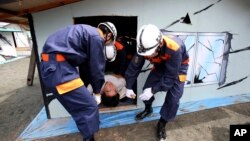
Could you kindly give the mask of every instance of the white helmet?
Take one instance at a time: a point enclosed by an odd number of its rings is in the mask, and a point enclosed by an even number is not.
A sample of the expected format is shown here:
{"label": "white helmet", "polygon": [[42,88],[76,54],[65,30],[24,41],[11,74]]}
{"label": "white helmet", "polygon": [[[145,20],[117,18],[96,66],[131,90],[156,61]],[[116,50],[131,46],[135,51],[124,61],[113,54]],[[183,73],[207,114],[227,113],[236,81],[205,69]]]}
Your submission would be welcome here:
{"label": "white helmet", "polygon": [[162,34],[160,30],[155,25],[149,24],[147,25],[143,25],[139,30],[137,34],[136,40],[137,42],[137,53],[140,55],[145,56],[149,56],[153,54],[158,48],[159,47],[161,42],[162,42]]}
{"label": "white helmet", "polygon": [[113,62],[115,60],[117,52],[116,48],[113,44],[109,44],[111,45],[108,45],[104,47],[104,51],[105,59],[109,62]]}
{"label": "white helmet", "polygon": [[102,25],[106,26],[111,32],[113,34],[114,40],[115,41],[117,37],[117,32],[116,28],[114,24],[110,22],[103,22],[99,24],[98,27]]}

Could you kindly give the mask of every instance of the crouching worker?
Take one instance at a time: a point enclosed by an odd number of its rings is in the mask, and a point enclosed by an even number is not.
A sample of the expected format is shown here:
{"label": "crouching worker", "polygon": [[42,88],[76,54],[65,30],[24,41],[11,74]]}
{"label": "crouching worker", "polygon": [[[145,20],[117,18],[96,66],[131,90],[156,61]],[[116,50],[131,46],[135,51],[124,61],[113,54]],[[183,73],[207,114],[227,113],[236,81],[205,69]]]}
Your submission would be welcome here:
{"label": "crouching worker", "polygon": [[74,120],[80,132],[86,141],[94,141],[94,135],[99,129],[99,113],[97,103],[94,98],[85,87],[83,81],[79,77],[78,71],[76,67],[85,62],[89,73],[84,75],[88,75],[92,78],[91,82],[95,94],[99,94],[102,86],[104,82],[105,56],[103,52],[105,45],[113,43],[117,35],[116,27],[111,22],[106,22],[104,23],[100,23],[97,28],[87,25],[82,24],[76,25],[71,25],[61,29],[48,37],[43,48],[41,56],[41,63],[40,67],[42,80],[46,88],[51,91],[58,100],[70,114]]}
{"label": "crouching worker", "polygon": [[176,115],[179,105],[179,101],[183,94],[184,84],[187,72],[189,59],[185,46],[181,39],[174,36],[163,36],[159,29],[154,25],[149,24],[141,27],[137,34],[137,54],[133,58],[126,71],[125,75],[127,86],[127,97],[135,93],[131,89],[145,61],[146,60],[150,61],[154,66],[147,78],[143,88],[143,93],[138,97],[143,101],[145,105],[145,109],[140,113],[136,115],[136,120],[140,120],[151,114],[153,112],[152,105],[154,99],[154,94],[161,91],[165,91],[166,95],[164,103],[161,108],[160,113],[161,117],[158,122],[157,127],[157,136],[159,140],[166,140],[166,134],[165,127],[166,123],[174,119]]}
{"label": "crouching worker", "polygon": [[[126,95],[126,83],[124,77],[120,76],[122,75],[111,74],[107,74],[109,75],[105,75],[105,82],[102,88],[101,93],[101,97],[102,101],[101,101],[104,106],[110,107],[114,107],[118,105],[121,99],[126,98],[125,93]],[[90,91],[90,94],[93,90],[91,85],[88,85],[87,89]]]}

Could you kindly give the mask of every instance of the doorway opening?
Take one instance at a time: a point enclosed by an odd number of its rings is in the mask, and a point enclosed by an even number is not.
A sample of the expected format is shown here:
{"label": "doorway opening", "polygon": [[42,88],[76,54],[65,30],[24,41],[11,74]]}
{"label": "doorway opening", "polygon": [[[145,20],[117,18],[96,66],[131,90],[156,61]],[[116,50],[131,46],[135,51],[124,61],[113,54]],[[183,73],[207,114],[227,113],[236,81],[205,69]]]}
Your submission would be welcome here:
{"label": "doorway opening", "polygon": [[[115,45],[117,49],[117,55],[115,61],[111,62],[106,62],[105,76],[108,75],[112,75],[112,76],[124,78],[125,72],[132,58],[136,51],[136,45],[137,23],[137,17],[135,16],[90,16],[86,17],[75,17],[74,20],[74,24],[87,24],[92,26],[97,27],[99,23],[108,21],[113,23],[116,26],[117,30],[117,38],[115,44]],[[133,108],[136,108],[137,100],[135,99],[130,99],[125,97],[126,88],[124,92],[120,92],[119,104],[116,106],[105,106],[105,104],[101,103],[100,106],[100,112],[120,111]],[[79,70],[80,76],[83,80],[86,85],[85,80],[87,81],[85,77],[84,72],[81,72],[81,67],[79,67]],[[134,92],[137,93],[137,83],[136,81],[133,87]]]}

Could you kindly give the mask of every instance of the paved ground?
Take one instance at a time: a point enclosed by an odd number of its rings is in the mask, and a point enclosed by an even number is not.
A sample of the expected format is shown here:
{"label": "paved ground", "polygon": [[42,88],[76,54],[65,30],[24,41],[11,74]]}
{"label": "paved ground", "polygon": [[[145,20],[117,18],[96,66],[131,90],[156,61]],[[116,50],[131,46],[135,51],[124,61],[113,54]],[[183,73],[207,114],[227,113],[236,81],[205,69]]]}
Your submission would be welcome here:
{"label": "paved ground", "polygon": [[[28,125],[41,109],[43,107],[43,103],[40,85],[39,84],[39,80],[36,73],[33,86],[26,86],[26,81],[28,70],[29,58],[25,58],[16,61],[1,65],[0,66],[0,137],[0,141],[14,141]],[[175,122],[169,123],[167,126],[168,141],[195,141],[199,140],[206,141],[229,141],[229,125],[234,124],[250,124],[250,103],[245,103],[243,104],[237,104],[229,106],[211,109],[178,116]],[[155,129],[157,121],[152,121],[146,123],[121,126],[111,128],[101,129],[95,136],[97,141],[155,141]],[[37,141],[81,141],[82,137],[78,133],[39,140]]]}
{"label": "paved ground", "polygon": [[23,58],[9,63],[0,65],[0,137],[0,141],[14,141],[19,135],[33,119],[41,109],[43,107],[43,103],[41,91],[38,79],[36,73],[35,81],[33,86],[26,86],[26,82],[28,71],[29,62],[29,58]]}

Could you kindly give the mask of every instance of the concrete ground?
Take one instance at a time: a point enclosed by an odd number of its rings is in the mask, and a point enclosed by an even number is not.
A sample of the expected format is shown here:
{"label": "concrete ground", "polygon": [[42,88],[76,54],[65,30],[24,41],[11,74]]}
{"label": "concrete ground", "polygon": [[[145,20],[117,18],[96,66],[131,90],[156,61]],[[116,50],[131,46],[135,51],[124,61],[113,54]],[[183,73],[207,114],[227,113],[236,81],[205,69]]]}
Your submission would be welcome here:
{"label": "concrete ground", "polygon": [[[33,86],[27,86],[26,83],[29,62],[29,58],[23,58],[9,63],[0,65],[0,137],[0,141],[14,141],[34,118],[36,116],[43,106],[43,102],[39,79],[36,72]],[[167,129],[168,141],[194,141],[198,140],[207,141],[229,141],[229,126],[233,124],[250,124],[250,103],[243,103],[228,106],[210,109],[178,116],[174,122],[167,124]],[[141,123],[102,129],[95,135],[96,141],[155,141],[155,130],[157,121],[150,121],[152,122]],[[81,141],[83,137],[78,133],[36,140],[39,141]]]}

